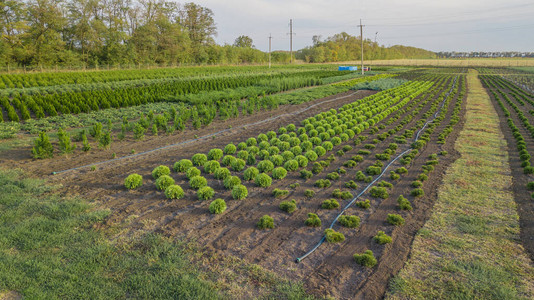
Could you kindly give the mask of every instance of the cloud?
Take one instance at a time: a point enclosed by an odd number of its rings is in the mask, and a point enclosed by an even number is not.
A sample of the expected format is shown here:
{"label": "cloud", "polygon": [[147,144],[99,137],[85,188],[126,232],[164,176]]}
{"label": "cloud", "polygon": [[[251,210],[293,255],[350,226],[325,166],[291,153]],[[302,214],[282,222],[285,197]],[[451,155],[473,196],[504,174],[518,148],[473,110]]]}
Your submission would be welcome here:
{"label": "cloud", "polygon": [[502,51],[507,50],[530,51],[534,50],[534,39],[524,39],[534,31],[534,4],[526,0],[473,0],[469,1],[461,0],[438,1],[422,0],[334,0],[295,0],[291,1],[273,0],[200,0],[195,2],[213,10],[219,33],[217,39],[218,43],[232,43],[238,35],[249,35],[258,49],[267,50],[269,33],[273,35],[273,49],[289,50],[289,19],[293,18],[295,36],[293,49],[298,49],[311,45],[313,35],[320,35],[324,38],[343,31],[353,35],[359,35],[358,23],[360,18],[365,22],[364,37],[374,39],[377,31],[377,41],[384,45],[402,44],[420,47],[434,51],[449,50],[467,51],[471,50]]}

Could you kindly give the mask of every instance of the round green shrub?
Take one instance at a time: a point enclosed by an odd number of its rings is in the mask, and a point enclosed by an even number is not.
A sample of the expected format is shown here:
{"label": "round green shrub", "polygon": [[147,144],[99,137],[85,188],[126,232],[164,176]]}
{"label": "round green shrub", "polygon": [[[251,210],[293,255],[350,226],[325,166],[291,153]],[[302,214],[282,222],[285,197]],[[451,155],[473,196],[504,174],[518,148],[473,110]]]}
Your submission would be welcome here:
{"label": "round green shrub", "polygon": [[204,165],[207,161],[208,160],[206,155],[204,154],[198,153],[194,155],[193,156],[191,160],[195,166],[200,166]]}
{"label": "round green shrub", "polygon": [[186,173],[186,177],[189,179],[191,179],[193,177],[198,176],[202,173],[201,172],[198,168],[194,167],[190,167],[192,168],[187,169]]}
{"label": "round green shrub", "polygon": [[241,181],[239,177],[235,176],[230,176],[225,179],[224,179],[223,183],[225,188],[229,190],[233,189],[234,186],[242,184],[241,183]]}
{"label": "round green shrub", "polygon": [[243,160],[241,159],[237,159],[231,164],[232,170],[233,170],[238,172],[243,170],[245,168],[246,164],[247,163]]}
{"label": "round green shrub", "polygon": [[230,176],[231,174],[231,173],[228,168],[219,168],[215,171],[214,175],[215,179],[222,180],[223,180]]}
{"label": "round green shrub", "polygon": [[252,138],[248,138],[246,142],[247,146],[255,146],[257,145],[257,141],[256,138],[250,137]]}
{"label": "round green shrub", "polygon": [[329,243],[334,243],[343,242],[345,239],[344,235],[342,233],[334,231],[334,230],[329,228],[324,231],[326,240]]}
{"label": "round green shrub", "polygon": [[347,215],[343,215],[338,218],[339,223],[342,225],[342,226],[350,228],[354,228],[358,227],[360,223],[360,218],[357,216],[353,215],[345,216]]}
{"label": "round green shrub", "polygon": [[309,162],[307,158],[305,156],[301,155],[297,155],[295,158],[298,164],[298,167],[303,168],[307,167],[307,166]]}
{"label": "round green shrub", "polygon": [[279,148],[275,146],[272,146],[267,149],[269,153],[271,156],[274,155],[278,154],[280,153],[280,149]]}
{"label": "round green shrub", "polygon": [[157,179],[155,183],[158,190],[166,190],[166,188],[174,184],[175,182],[175,180],[171,177],[168,175],[162,175]]}
{"label": "round green shrub", "polygon": [[327,199],[329,200],[324,200],[321,206],[324,209],[334,209],[339,207],[340,205],[336,199]]}
{"label": "round green shrub", "polygon": [[290,148],[289,152],[293,153],[294,156],[301,155],[303,151],[303,150],[300,146],[297,146]]}
{"label": "round green shrub", "polygon": [[248,191],[246,187],[244,185],[238,184],[239,185],[235,185],[232,189],[232,196],[234,200],[241,200],[245,199],[248,195]]}
{"label": "round green shrub", "polygon": [[229,155],[225,155],[222,160],[222,164],[226,166],[231,166],[236,160],[237,159],[233,156]]}
{"label": "round green shrub", "polygon": [[153,169],[152,174],[152,175],[154,179],[158,179],[160,177],[164,175],[170,175],[170,171],[169,167],[162,165],[159,166]]}
{"label": "round green shrub", "polygon": [[527,189],[531,191],[534,190],[534,182],[528,182],[527,185]]}
{"label": "round green shrub", "polygon": [[367,249],[364,253],[360,254],[356,253],[353,257],[356,262],[361,265],[365,267],[371,268],[375,266],[377,263],[377,261],[372,251]]}
{"label": "round green shrub", "polygon": [[244,160],[246,161],[249,155],[248,151],[244,150],[242,150],[237,153],[237,158],[240,159]]}
{"label": "round green shrub", "polygon": [[193,163],[188,159],[183,159],[175,163],[173,167],[174,171],[179,172],[184,172],[186,171],[193,166]]}
{"label": "round green shrub", "polygon": [[220,166],[219,162],[215,160],[213,160],[206,162],[204,165],[204,172],[208,174],[213,174]]}
{"label": "round green shrub", "polygon": [[404,225],[405,221],[400,215],[396,214],[388,214],[387,219],[386,221],[391,224],[397,226]]}
{"label": "round green shrub", "polygon": [[411,186],[415,188],[419,188],[423,186],[423,183],[421,181],[415,180],[417,181],[413,181],[411,184]]}
{"label": "round green shrub", "polygon": [[293,213],[297,208],[296,202],[293,198],[291,201],[283,201],[279,204],[279,208],[284,211],[289,213]]}
{"label": "round green shrub", "polygon": [[223,150],[215,148],[216,149],[211,149],[208,153],[208,160],[212,160],[219,161],[223,156],[224,155]]}
{"label": "round green shrub", "polygon": [[308,213],[308,217],[305,221],[305,225],[311,227],[320,227],[322,224],[320,219],[318,216],[318,215],[312,213]]}
{"label": "round green shrub", "polygon": [[284,151],[282,154],[282,156],[285,162],[286,161],[293,159],[296,156],[290,151]]}
{"label": "round green shrub", "polygon": [[199,189],[205,186],[207,186],[207,179],[201,176],[195,176],[191,178],[189,182],[191,188],[199,190],[197,189]]}
{"label": "round green shrub", "polygon": [[247,144],[243,142],[240,142],[237,146],[237,150],[245,150],[247,148]]}
{"label": "round green shrub", "polygon": [[272,155],[269,160],[274,164],[272,165],[279,167],[277,166],[282,166],[284,162],[284,160],[283,156],[279,155]]}
{"label": "round green shrub", "polygon": [[314,150],[318,157],[324,156],[326,153],[326,151],[324,147],[320,146],[316,146],[314,149]]}
{"label": "round green shrub", "polygon": [[386,234],[385,233],[384,231],[378,231],[377,235],[375,235],[373,239],[379,244],[383,245],[384,244],[390,243],[392,242],[392,238]]}
{"label": "round green shrub", "polygon": [[227,208],[227,206],[224,200],[219,198],[214,200],[210,203],[209,208],[210,213],[215,214],[220,214],[224,212]]}
{"label": "round green shrub", "polygon": [[244,180],[248,181],[252,180],[259,174],[259,170],[257,168],[253,167],[248,167],[244,172],[243,176]]}
{"label": "round green shrub", "polygon": [[399,208],[402,210],[411,210],[412,208],[412,207],[409,201],[402,195],[400,195],[397,200],[398,204],[399,204]]}
{"label": "round green shrub", "polygon": [[268,215],[263,215],[265,216],[262,216],[257,224],[257,227],[260,229],[274,228],[274,219]]}
{"label": "round green shrub", "polygon": [[322,143],[322,147],[327,151],[331,151],[332,150],[334,145],[331,142],[327,141]]}
{"label": "round green shrub", "polygon": [[184,193],[183,189],[178,185],[169,185],[165,190],[165,196],[169,199],[179,199],[183,198],[185,194]]}
{"label": "round green shrub", "polygon": [[213,198],[215,193],[214,189],[208,186],[205,186],[198,189],[197,194],[198,199],[201,200],[209,200]]}
{"label": "round green shrub", "polygon": [[237,150],[236,146],[233,144],[227,144],[224,149],[224,151],[223,149],[224,154],[229,155],[234,154]]}
{"label": "round green shrub", "polygon": [[299,164],[297,160],[289,160],[284,164],[284,168],[288,171],[295,171],[299,168]]}
{"label": "round green shrub", "polygon": [[274,169],[272,173],[272,177],[275,179],[282,179],[286,177],[287,175],[287,170],[282,167],[278,167]]}
{"label": "round green shrub", "polygon": [[133,189],[135,189],[139,187],[143,184],[143,179],[141,175],[137,174],[134,173],[125,178],[124,183],[125,187],[130,190]]}
{"label": "round green shrub", "polygon": [[317,160],[318,159],[318,155],[313,151],[310,150],[305,153],[305,157],[309,160],[307,161],[311,161],[313,162]]}
{"label": "round green shrub", "polygon": [[257,175],[255,179],[255,183],[257,186],[264,187],[264,188],[269,187],[272,183],[272,178],[268,175],[264,173],[261,173]]}
{"label": "round green shrub", "polygon": [[420,188],[416,188],[411,191],[411,195],[415,197],[419,197],[424,196],[424,191]]}
{"label": "round green shrub", "polygon": [[266,160],[262,161],[257,165],[260,172],[265,173],[271,172],[274,168],[274,164],[270,161],[269,160]]}

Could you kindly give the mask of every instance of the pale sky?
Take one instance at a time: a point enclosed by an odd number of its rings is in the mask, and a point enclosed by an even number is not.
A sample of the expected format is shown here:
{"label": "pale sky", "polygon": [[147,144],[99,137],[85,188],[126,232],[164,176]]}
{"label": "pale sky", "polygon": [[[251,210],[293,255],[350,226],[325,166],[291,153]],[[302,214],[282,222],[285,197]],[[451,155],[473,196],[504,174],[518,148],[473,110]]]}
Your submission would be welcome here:
{"label": "pale sky", "polygon": [[359,18],[363,20],[365,37],[387,46],[399,44],[418,47],[433,51],[534,51],[534,0],[528,0],[355,0],[205,0],[195,0],[194,2],[213,10],[218,32],[216,40],[219,44],[233,44],[235,38],[241,35],[248,35],[253,39],[255,47],[264,51],[268,50],[268,35],[272,34],[273,50],[289,50],[289,19],[293,19],[293,30],[295,34],[293,41],[293,50],[312,45],[312,35],[320,35],[324,38],[343,31],[355,36],[359,36]]}

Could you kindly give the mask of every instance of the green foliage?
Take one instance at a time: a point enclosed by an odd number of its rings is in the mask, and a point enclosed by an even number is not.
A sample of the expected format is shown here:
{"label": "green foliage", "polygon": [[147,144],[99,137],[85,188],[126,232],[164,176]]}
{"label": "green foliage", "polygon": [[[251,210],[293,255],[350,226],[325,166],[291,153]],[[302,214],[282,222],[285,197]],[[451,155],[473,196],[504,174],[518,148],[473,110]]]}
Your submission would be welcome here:
{"label": "green foliage", "polygon": [[358,185],[353,180],[349,180],[351,181],[345,183],[345,187],[352,189],[358,189]]}
{"label": "green foliage", "polygon": [[212,160],[219,161],[223,156],[223,150],[215,148],[216,149],[211,149],[208,153],[208,157],[207,155],[208,160]]}
{"label": "green foliage", "polygon": [[382,187],[372,187],[370,190],[370,194],[372,197],[386,199],[390,196],[389,195],[386,188]]}
{"label": "green foliage", "polygon": [[248,167],[244,172],[243,176],[244,180],[249,181],[254,180],[257,175],[259,174],[259,170],[257,168],[253,167]]}
{"label": "green foliage", "polygon": [[342,242],[345,240],[345,236],[342,233],[334,231],[334,230],[329,228],[324,231],[325,237],[327,242],[330,243],[337,243]]}
{"label": "green foliage", "polygon": [[315,196],[315,192],[313,190],[307,189],[304,193],[304,194],[307,198],[311,198]]}
{"label": "green foliage", "polygon": [[225,155],[228,155],[235,154],[237,150],[236,146],[233,144],[229,144],[227,145],[226,145],[223,151]]}
{"label": "green foliage", "polygon": [[527,189],[531,191],[534,190],[534,182],[532,181],[530,182],[528,182],[527,185]]}
{"label": "green foliage", "polygon": [[95,122],[91,128],[90,128],[89,132],[92,137],[98,140],[101,137],[102,133],[102,127],[103,129],[102,123],[98,122],[96,124]]}
{"label": "green foliage", "polygon": [[265,216],[262,216],[257,224],[257,227],[260,229],[266,229],[270,228],[270,229],[274,228],[274,219],[268,215],[263,215]]}
{"label": "green foliage", "polygon": [[374,241],[381,245],[385,244],[390,243],[392,242],[392,238],[386,234],[385,233],[384,231],[378,231],[377,235],[376,235],[373,237]]}
{"label": "green foliage", "polygon": [[380,167],[374,166],[369,166],[366,170],[366,172],[367,174],[372,176],[373,175],[377,175],[381,174],[382,170]]}
{"label": "green foliage", "polygon": [[202,176],[198,176],[191,177],[189,181],[190,187],[197,190],[203,187],[207,186],[207,179]]}
{"label": "green foliage", "polygon": [[390,174],[390,179],[392,180],[396,180],[400,179],[400,175],[398,174],[393,171],[391,171]]}
{"label": "green foliage", "polygon": [[219,180],[223,180],[230,176],[231,174],[231,173],[228,168],[218,168],[215,172],[214,174],[214,178]]}
{"label": "green foliage", "polygon": [[213,198],[215,194],[215,193],[214,189],[208,186],[204,186],[200,188],[199,188],[197,192],[197,196],[199,200],[209,200]]}
{"label": "green foliage", "polygon": [[321,205],[321,207],[324,209],[334,209],[339,207],[340,206],[337,200],[335,199],[327,199],[326,201],[325,199]]}
{"label": "green foliage", "polygon": [[153,169],[152,173],[152,177],[155,179],[157,179],[162,176],[165,175],[170,175],[170,171],[169,167],[162,165],[159,166]]}
{"label": "green foliage", "polygon": [[317,162],[315,162],[313,163],[312,172],[314,174],[318,174],[322,172],[324,168],[321,163]]}
{"label": "green foliage", "polygon": [[284,211],[288,213],[293,213],[297,208],[296,202],[293,198],[291,201],[283,201],[279,204],[279,208]]}
{"label": "green foliage", "polygon": [[168,175],[161,175],[161,176],[157,178],[155,184],[157,189],[160,190],[164,191],[170,186],[175,184],[175,180],[171,177]]}
{"label": "green foliage", "polygon": [[178,185],[171,185],[165,189],[165,196],[169,199],[179,199],[183,198],[185,194],[182,188]]}
{"label": "green foliage", "polygon": [[287,196],[289,193],[289,191],[287,190],[283,190],[276,188],[275,188],[272,193],[274,197],[279,198]]}
{"label": "green foliage", "polygon": [[402,210],[412,210],[412,207],[410,202],[402,195],[400,195],[397,200],[399,207]]}
{"label": "green foliage", "polygon": [[245,199],[248,195],[248,191],[246,187],[244,185],[238,184],[236,185],[234,185],[232,189],[232,196],[234,200],[241,200]]}
{"label": "green foliage", "polygon": [[35,158],[40,159],[49,158],[53,157],[53,147],[46,132],[40,132],[39,135],[38,140],[37,138],[34,142],[34,146],[32,149],[32,156]]}
{"label": "green foliage", "polygon": [[233,189],[236,186],[241,184],[241,181],[239,177],[235,176],[229,176],[225,178],[223,182],[225,188],[229,190]]}
{"label": "green foliage", "polygon": [[361,254],[355,253],[353,256],[354,260],[359,264],[365,267],[371,268],[375,266],[377,263],[377,261],[372,251],[370,250],[366,250],[365,252]]}
{"label": "green foliage", "polygon": [[181,160],[175,163],[173,167],[173,170],[177,172],[186,172],[189,168],[193,167],[193,163],[188,159],[181,159]]}
{"label": "green foliage", "polygon": [[89,142],[85,133],[86,132],[84,132],[81,137],[82,143],[82,151],[86,152],[91,150],[92,147],[91,146]]}
{"label": "green foliage", "polygon": [[255,184],[260,187],[265,187],[263,188],[269,187],[272,183],[272,178],[268,175],[264,173],[261,173],[257,175],[255,179]]}
{"label": "green foliage", "polygon": [[370,205],[370,201],[369,199],[365,199],[367,200],[358,201],[354,204],[357,204],[355,205],[361,208],[366,209],[370,208],[371,204]]}
{"label": "green foliage", "polygon": [[193,165],[198,166],[203,166],[207,161],[207,156],[204,154],[198,153],[194,155],[193,155],[191,160],[193,164]]}
{"label": "green foliage", "polygon": [[321,188],[327,188],[331,186],[331,184],[330,180],[326,179],[320,179],[315,182],[315,186]]}
{"label": "green foliage", "polygon": [[415,180],[417,181],[413,181],[411,184],[411,186],[415,188],[419,188],[423,186],[423,183],[421,181]]}
{"label": "green foliage", "polygon": [[352,199],[353,197],[353,196],[350,192],[346,191],[343,191],[343,192],[339,189],[335,189],[332,194],[332,196],[336,198],[345,200]]}
{"label": "green foliage", "polygon": [[278,167],[274,169],[272,173],[272,177],[275,179],[282,179],[286,177],[287,175],[287,170],[282,167]]}
{"label": "green foliage", "polygon": [[347,215],[343,215],[338,218],[338,221],[342,226],[350,228],[354,228],[358,227],[360,223],[360,218],[357,216],[353,215],[345,216]]}
{"label": "green foliage", "polygon": [[305,225],[311,227],[319,227],[322,225],[321,222],[320,218],[315,214],[311,213],[308,213],[308,217],[305,221]]}
{"label": "green foliage", "polygon": [[335,172],[333,172],[326,175],[327,179],[332,180],[338,180],[340,177],[339,173]]}
{"label": "green foliage", "polygon": [[298,164],[297,160],[288,160],[284,165],[284,169],[291,172],[292,171],[296,171],[299,167],[299,162]]}
{"label": "green foliage", "polygon": [[134,173],[125,178],[124,183],[125,187],[128,189],[135,189],[139,187],[143,184],[143,179],[141,175],[137,174]]}
{"label": "green foliage", "polygon": [[207,161],[204,165],[204,172],[208,174],[213,174],[220,166],[219,162],[215,160],[210,160],[212,161]]}
{"label": "green foliage", "polygon": [[259,171],[263,173],[267,173],[272,171],[274,168],[274,164],[270,161],[266,160],[259,162],[257,166]]}
{"label": "green foliage", "polygon": [[222,199],[219,198],[212,201],[209,206],[209,210],[211,214],[220,214],[224,212],[227,208],[226,202]]}
{"label": "green foliage", "polygon": [[237,159],[233,161],[231,165],[232,169],[233,170],[238,172],[243,170],[245,168],[246,164],[246,162],[242,159]]}
{"label": "green foliage", "polygon": [[144,139],[144,135],[146,131],[146,129],[142,124],[138,123],[136,123],[133,130],[134,135],[134,139],[137,140],[142,140]]}
{"label": "green foliage", "polygon": [[424,196],[424,191],[420,188],[416,188],[412,190],[410,194],[415,197],[419,197]]}
{"label": "green foliage", "polygon": [[62,154],[67,154],[72,152],[76,147],[76,145],[71,143],[70,134],[67,133],[64,129],[60,129],[57,133],[59,142],[59,147]]}
{"label": "green foliage", "polygon": [[300,177],[307,180],[308,179],[312,177],[313,175],[313,173],[312,172],[305,169],[304,169],[300,171]]}
{"label": "green foliage", "polygon": [[190,179],[196,176],[197,176],[201,175],[201,171],[197,168],[195,167],[191,167],[187,169],[185,173],[187,178]]}
{"label": "green foliage", "polygon": [[399,167],[401,168],[398,168],[395,172],[398,174],[405,174],[409,171],[404,167]]}
{"label": "green foliage", "polygon": [[397,214],[388,214],[386,221],[391,224],[397,226],[404,225],[405,223],[405,221],[403,217]]}
{"label": "green foliage", "polygon": [[382,181],[379,183],[378,184],[379,187],[390,188],[390,189],[393,188],[393,184],[390,183],[386,181]]}

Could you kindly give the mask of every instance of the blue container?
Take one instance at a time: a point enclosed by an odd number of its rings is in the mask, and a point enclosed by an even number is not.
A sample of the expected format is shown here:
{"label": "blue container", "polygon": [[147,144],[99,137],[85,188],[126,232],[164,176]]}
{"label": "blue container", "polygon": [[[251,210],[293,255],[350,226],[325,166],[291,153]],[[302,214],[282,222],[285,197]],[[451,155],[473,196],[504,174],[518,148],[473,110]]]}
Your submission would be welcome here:
{"label": "blue container", "polygon": [[359,69],[355,66],[339,66],[338,71],[356,71]]}

